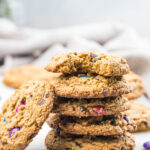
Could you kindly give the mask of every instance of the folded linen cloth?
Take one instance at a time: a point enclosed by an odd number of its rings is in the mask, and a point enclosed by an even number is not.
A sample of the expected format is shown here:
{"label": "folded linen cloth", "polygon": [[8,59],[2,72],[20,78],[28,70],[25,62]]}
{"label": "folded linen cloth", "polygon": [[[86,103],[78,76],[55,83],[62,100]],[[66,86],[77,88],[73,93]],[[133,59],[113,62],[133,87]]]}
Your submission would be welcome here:
{"label": "folded linen cloth", "polygon": [[126,58],[132,70],[141,75],[147,90],[148,94],[150,94],[150,85],[148,84],[150,80],[149,78],[150,74],[149,68],[150,66],[150,40],[139,36],[139,34],[132,28],[127,25],[122,24],[118,23],[112,23],[108,22],[91,24],[77,26],[64,28],[54,29],[49,29],[45,30],[28,28],[20,28],[16,26],[11,22],[5,19],[0,19],[0,48],[1,58],[4,61],[0,61],[0,72],[3,72],[4,70],[13,66],[29,63],[33,62],[32,63],[44,66],[49,62],[50,57],[56,55],[57,53],[76,50],[77,51],[98,50],[98,51],[120,55]]}

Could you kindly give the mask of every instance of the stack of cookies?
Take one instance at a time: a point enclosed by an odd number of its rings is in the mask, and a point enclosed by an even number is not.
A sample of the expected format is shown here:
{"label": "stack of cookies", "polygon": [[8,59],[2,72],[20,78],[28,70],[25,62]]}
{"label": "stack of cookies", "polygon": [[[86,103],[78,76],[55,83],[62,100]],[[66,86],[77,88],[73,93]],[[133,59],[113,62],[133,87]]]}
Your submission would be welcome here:
{"label": "stack of cookies", "polygon": [[131,92],[131,88],[124,78],[123,75],[128,73],[130,69],[125,59],[115,56],[93,52],[89,52],[77,54],[76,52],[70,52],[53,57],[50,62],[46,67],[47,71],[62,73],[53,83],[57,97],[55,100],[53,109],[47,122],[53,130],[49,132],[47,136],[45,141],[46,147],[50,150],[129,150],[133,149],[135,144],[133,136],[129,132],[134,130],[135,127],[133,123],[124,112],[129,109],[130,106],[127,99],[122,95]]}

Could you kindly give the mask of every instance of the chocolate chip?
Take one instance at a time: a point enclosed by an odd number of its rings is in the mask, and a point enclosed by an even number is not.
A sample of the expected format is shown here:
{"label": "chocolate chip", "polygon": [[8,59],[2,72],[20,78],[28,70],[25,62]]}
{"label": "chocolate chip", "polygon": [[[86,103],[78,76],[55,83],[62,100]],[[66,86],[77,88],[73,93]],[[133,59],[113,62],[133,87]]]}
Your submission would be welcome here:
{"label": "chocolate chip", "polygon": [[108,91],[108,89],[104,89],[103,93],[105,97],[106,95],[107,97]]}
{"label": "chocolate chip", "polygon": [[61,118],[63,126],[64,124],[65,126],[68,122],[73,123],[74,122],[73,118],[68,116],[69,117],[65,117]]}
{"label": "chocolate chip", "polygon": [[72,105],[72,110],[75,111],[75,107],[73,106]]}
{"label": "chocolate chip", "polygon": [[33,134],[26,139],[29,140],[33,139],[36,135],[35,133]]}
{"label": "chocolate chip", "polygon": [[38,103],[40,106],[45,104],[46,100],[44,99],[41,99],[41,101],[40,99]]}
{"label": "chocolate chip", "polygon": [[80,143],[76,142],[75,143],[78,147],[82,148],[82,145]]}
{"label": "chocolate chip", "polygon": [[26,104],[26,98],[24,96],[21,100],[21,104]]}
{"label": "chocolate chip", "polygon": [[94,53],[90,53],[90,57],[93,58],[94,58],[98,55]]}
{"label": "chocolate chip", "polygon": [[65,148],[65,150],[73,150],[70,148]]}
{"label": "chocolate chip", "polygon": [[122,146],[121,150],[125,150],[124,146],[123,148]]}
{"label": "chocolate chip", "polygon": [[6,145],[8,143],[1,141],[2,146],[3,145]]}
{"label": "chocolate chip", "polygon": [[45,97],[48,98],[50,95],[50,93],[48,92]]}
{"label": "chocolate chip", "polygon": [[113,118],[111,122],[111,125],[116,126],[116,120]]}
{"label": "chocolate chip", "polygon": [[31,93],[30,95],[31,99],[33,96]]}
{"label": "chocolate chip", "polygon": [[141,124],[143,124],[147,127],[148,126],[148,122],[146,121],[142,121]]}
{"label": "chocolate chip", "polygon": [[84,106],[80,106],[80,108],[81,112],[86,111],[86,108]]}
{"label": "chocolate chip", "polygon": [[94,123],[97,125],[101,125],[101,122],[97,121]]}

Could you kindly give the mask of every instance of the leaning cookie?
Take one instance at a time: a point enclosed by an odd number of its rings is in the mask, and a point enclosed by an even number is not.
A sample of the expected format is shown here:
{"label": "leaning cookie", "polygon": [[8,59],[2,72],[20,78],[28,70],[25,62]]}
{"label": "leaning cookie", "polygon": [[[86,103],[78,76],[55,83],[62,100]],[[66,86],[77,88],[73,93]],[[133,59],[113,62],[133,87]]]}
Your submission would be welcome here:
{"label": "leaning cookie", "polygon": [[133,121],[130,120],[127,116],[128,115],[120,115],[122,114],[109,116],[93,117],[89,117],[81,118],[64,116],[60,116],[56,114],[50,114],[49,118],[47,121],[50,127],[55,128],[60,128],[63,132],[78,135],[105,135],[103,136],[110,135],[119,135],[123,134],[128,131],[132,131],[135,130],[136,127]]}
{"label": "leaning cookie", "polygon": [[78,53],[74,52],[70,52],[68,53],[64,53],[57,56],[52,57],[49,64],[45,67],[47,71],[55,72],[60,73],[68,74],[79,73],[88,73],[97,74],[105,76],[121,76],[128,73],[130,69],[125,59],[122,58],[118,56],[114,56],[107,54],[92,52]]}
{"label": "leaning cookie", "polygon": [[14,88],[18,88],[26,82],[30,80],[41,80],[50,81],[54,78],[58,76],[59,75],[55,73],[51,73],[46,71],[41,67],[34,65],[29,64],[27,65],[21,66],[13,68],[10,69],[5,72],[4,71],[3,79],[3,83],[10,87]]}
{"label": "leaning cookie", "polygon": [[101,136],[92,137],[88,136],[79,136],[62,134],[62,135],[59,134],[53,130],[49,132],[45,140],[45,144],[48,150],[131,150],[134,148],[135,144],[134,138],[130,133],[126,133],[123,137],[123,135],[119,136],[107,136],[109,137]]}
{"label": "leaning cookie", "polygon": [[22,86],[17,90],[15,92],[6,102],[3,107],[2,110],[0,121],[0,150],[23,150],[33,139],[41,128],[43,124],[47,118],[51,109],[52,109],[53,104],[54,96],[53,88],[47,82],[43,81],[30,81]]}
{"label": "leaning cookie", "polygon": [[130,104],[126,98],[122,96],[117,96],[119,97],[112,97],[97,99],[77,99],[69,98],[57,97],[55,100],[54,105],[52,111],[52,113],[58,113],[62,115],[71,116],[83,117],[94,116],[110,115],[117,114],[121,112],[123,112],[129,109],[130,108]]}
{"label": "leaning cookie", "polygon": [[130,118],[130,119],[134,121],[137,127],[138,128],[134,131],[136,132],[142,131],[146,131],[150,130],[150,107],[144,105],[136,102],[130,102],[131,104],[131,109],[126,112],[126,113]]}
{"label": "leaning cookie", "polygon": [[130,73],[124,76],[127,81],[128,81],[131,86],[132,86],[133,90],[131,93],[124,95],[130,100],[131,100],[141,97],[143,94],[144,96],[145,90],[145,88],[144,87],[141,79],[140,76],[139,76],[136,74],[132,72],[130,72]]}
{"label": "leaning cookie", "polygon": [[117,96],[131,92],[131,88],[130,86],[123,77],[105,77],[98,75],[80,74],[76,75],[62,75],[57,78],[56,78],[54,86],[55,86],[55,91],[57,95],[61,97],[76,98],[99,98],[108,97]]}

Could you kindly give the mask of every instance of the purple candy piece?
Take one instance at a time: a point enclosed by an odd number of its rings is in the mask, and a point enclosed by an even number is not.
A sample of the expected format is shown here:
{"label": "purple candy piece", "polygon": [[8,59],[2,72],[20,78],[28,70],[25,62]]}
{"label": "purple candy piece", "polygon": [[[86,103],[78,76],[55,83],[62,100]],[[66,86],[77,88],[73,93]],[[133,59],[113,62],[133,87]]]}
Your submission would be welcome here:
{"label": "purple candy piece", "polygon": [[144,143],[143,146],[145,149],[150,150],[150,141],[148,141]]}
{"label": "purple candy piece", "polygon": [[121,138],[125,136],[121,135],[120,135]]}
{"label": "purple candy piece", "polygon": [[12,129],[9,134],[9,138],[11,138],[13,133],[15,133],[15,131],[19,131],[20,129],[20,127],[16,127]]}
{"label": "purple candy piece", "polygon": [[128,122],[131,120],[126,116],[128,115],[124,115],[124,119]]}

